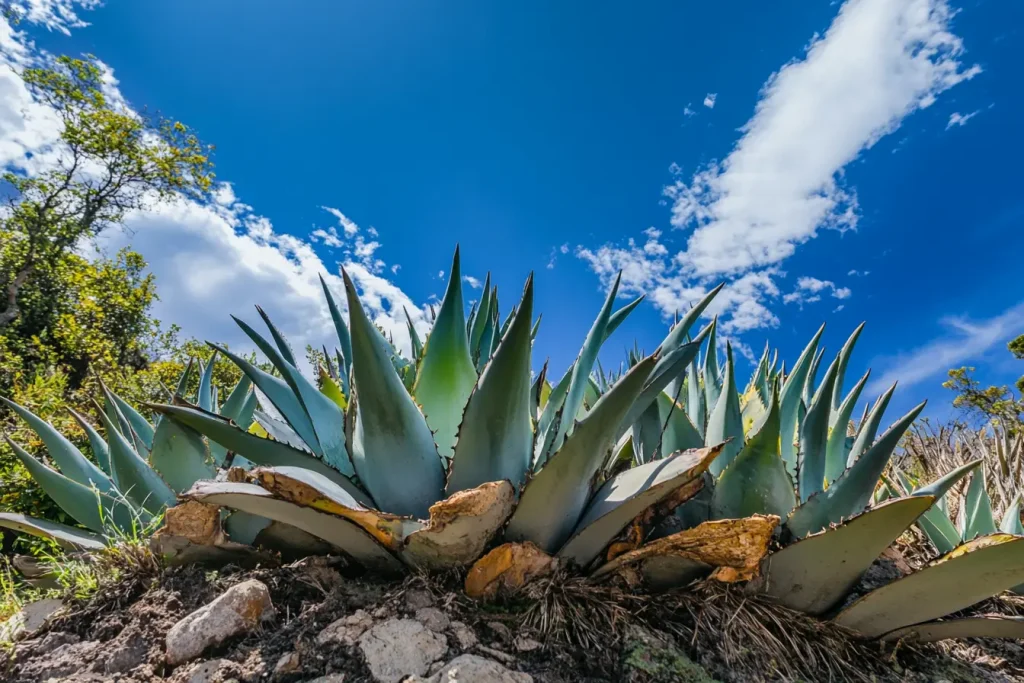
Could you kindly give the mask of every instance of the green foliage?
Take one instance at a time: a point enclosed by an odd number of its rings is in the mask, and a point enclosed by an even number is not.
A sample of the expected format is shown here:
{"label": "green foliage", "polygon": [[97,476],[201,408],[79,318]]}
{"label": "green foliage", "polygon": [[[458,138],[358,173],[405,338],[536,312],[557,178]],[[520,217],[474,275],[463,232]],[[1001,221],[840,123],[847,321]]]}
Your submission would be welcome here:
{"label": "green foliage", "polygon": [[[970,416],[997,425],[1012,435],[1022,433],[1024,429],[1024,375],[1014,382],[1019,396],[1008,386],[991,386],[984,388],[973,376],[975,367],[962,367],[948,371],[949,379],[942,385],[958,394],[954,399],[954,406],[961,408]],[[1017,359],[1024,360],[1024,333],[1010,341],[1007,345],[1009,351]]]}

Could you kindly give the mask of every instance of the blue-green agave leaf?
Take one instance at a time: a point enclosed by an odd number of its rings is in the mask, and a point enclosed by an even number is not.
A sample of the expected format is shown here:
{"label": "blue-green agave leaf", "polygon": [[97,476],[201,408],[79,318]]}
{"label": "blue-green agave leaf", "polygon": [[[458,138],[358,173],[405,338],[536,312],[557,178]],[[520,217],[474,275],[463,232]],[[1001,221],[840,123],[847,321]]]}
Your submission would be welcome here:
{"label": "blue-green agave leaf", "polygon": [[80,426],[86,433],[94,456],[103,472],[109,476],[110,471],[109,448],[101,435],[86,418],[73,409],[68,408],[68,411]]}
{"label": "blue-green agave leaf", "polygon": [[806,416],[800,425],[800,435],[798,449],[798,462],[799,474],[798,478],[800,501],[805,501],[813,495],[823,490],[825,479],[827,442],[829,437],[828,426],[833,388],[837,376],[838,359],[830,365],[825,377],[812,399]]}
{"label": "blue-green agave leaf", "polygon": [[410,339],[412,356],[414,360],[418,360],[421,358],[423,351],[423,344],[407,310],[404,306],[403,311],[405,315],[407,324],[407,329]]}
{"label": "blue-green agave leaf", "polygon": [[684,344],[690,329],[711,302],[725,286],[723,282],[713,289],[684,315],[680,322],[673,326],[669,333],[659,346],[659,350],[663,359],[672,350]]}
{"label": "blue-green agave leaf", "polygon": [[964,496],[966,526],[962,541],[968,541],[979,536],[983,536],[995,533],[997,529],[993,514],[991,500],[986,489],[984,467],[979,467],[973,474]]}
{"label": "blue-green agave leaf", "polygon": [[285,361],[293,366],[298,366],[293,352],[285,337],[276,327],[268,315],[258,304],[256,307],[259,314],[263,320],[269,331],[281,356]]}
{"label": "blue-green agave leaf", "polygon": [[214,388],[212,383],[217,355],[216,349],[203,368],[201,373],[196,403],[204,410],[216,412],[214,405]]}
{"label": "blue-green agave leaf", "polygon": [[1017,494],[1007,508],[1000,523],[1000,531],[1004,533],[1012,534],[1020,536],[1024,536],[1024,525],[1022,525],[1020,517],[1021,503],[1021,495]]}
{"label": "blue-green agave leaf", "polygon": [[434,435],[438,453],[447,460],[452,457],[456,438],[467,402],[477,382],[477,373],[471,356],[464,315],[459,252],[457,247],[453,260],[447,289],[435,322],[426,342],[423,357],[412,393],[419,404]]}
{"label": "blue-green agave leaf", "polygon": [[[841,349],[838,358],[839,366],[832,398],[832,410],[830,420],[830,427],[834,426],[840,418],[841,406],[843,402],[843,389],[846,372],[853,349],[859,337],[863,330],[865,323],[861,323],[850,336]],[[845,420],[849,422],[849,415]]]}
{"label": "blue-green agave leaf", "polygon": [[209,449],[201,434],[192,428],[172,420],[161,420],[154,435],[153,448],[150,457],[150,464],[174,492],[182,493],[192,487],[199,480],[215,478],[216,466]]}
{"label": "blue-green agave leaf", "polygon": [[894,383],[876,402],[861,425],[848,458],[847,467],[851,466],[867,451],[874,441],[883,416],[897,385]]}
{"label": "blue-green agave leaf", "polygon": [[426,420],[405,389],[390,360],[388,351],[381,342],[379,333],[367,317],[357,296],[354,285],[347,274],[343,272],[348,299],[353,347],[353,377],[358,400],[351,453],[353,463],[360,480],[383,510],[402,515],[411,515],[426,519],[431,505],[442,498],[445,480],[441,459]]}
{"label": "blue-green agave leaf", "polygon": [[133,433],[142,443],[147,450],[151,449],[153,440],[154,428],[147,419],[114,392],[109,391],[109,396],[116,405],[118,410],[130,426]]}
{"label": "blue-green agave leaf", "polygon": [[100,417],[107,435],[112,469],[120,491],[136,506],[144,509],[153,514],[161,514],[165,508],[175,505],[177,500],[174,492],[160,476],[132,446],[123,434],[119,433],[105,413],[101,413]]}
{"label": "blue-green agave leaf", "polygon": [[787,526],[793,535],[798,538],[817,532],[863,511],[867,506],[883,472],[899,440],[924,408],[926,403],[921,403],[899,420],[882,435],[871,448],[826,490],[812,497],[792,512],[787,521]]}
{"label": "blue-green agave leaf", "polygon": [[657,361],[656,353],[635,366],[601,398],[583,421],[579,422],[562,447],[525,486],[520,502],[506,529],[505,538],[510,541],[532,541],[547,553],[554,553],[569,538],[591,496],[593,478],[606,459],[607,453],[615,442],[616,429],[641,391]]}
{"label": "blue-green agave leaf", "polygon": [[0,513],[0,527],[4,527],[56,542],[65,549],[76,550],[96,551],[105,549],[107,545],[102,536],[63,524],[15,513]]}
{"label": "blue-green agave leaf", "polygon": [[641,295],[629,303],[612,313],[609,318],[605,330],[605,336],[602,342],[606,341],[625,320],[632,311],[644,300],[645,296]]}
{"label": "blue-green agave leaf", "polygon": [[469,331],[469,341],[471,353],[474,357],[478,356],[484,331],[492,316],[491,307],[491,280],[490,273],[488,272],[481,292],[481,298]]}
{"label": "blue-green agave leaf", "polygon": [[530,468],[533,444],[530,369],[531,347],[530,330],[533,308],[533,278],[532,274],[527,282],[514,319],[500,345],[481,375],[478,383],[470,397],[463,417],[454,451],[455,455],[446,488],[448,494],[472,488],[487,482],[508,480],[517,491]]}
{"label": "blue-green agave leaf", "polygon": [[102,492],[107,492],[114,488],[114,484],[108,476],[84,456],[79,449],[50,424],[27,409],[1,396],[1,401],[25,421],[43,442],[51,459],[55,462],[65,476],[84,486],[94,486]]}
{"label": "blue-green agave leaf", "polygon": [[195,363],[195,358],[190,357],[185,369],[179,379],[175,390],[174,395],[180,398],[184,398],[187,392],[189,383]]}
{"label": "blue-green agave leaf", "polygon": [[848,459],[847,444],[848,444],[847,429],[855,406],[870,375],[869,370],[851,390],[836,412],[830,417],[830,425],[832,430],[829,436],[826,448],[825,474],[827,482],[831,483],[840,476],[846,468]]}
{"label": "blue-green agave leaf", "polygon": [[737,519],[756,514],[774,514],[783,519],[797,505],[793,483],[779,454],[780,411],[777,393],[773,391],[764,423],[720,476],[713,493],[711,506],[713,519]]}
{"label": "blue-green agave leaf", "polygon": [[690,417],[696,429],[703,439],[704,429],[705,431],[705,416],[706,412],[704,392],[698,374],[696,362],[692,362],[687,365],[687,375],[686,388],[688,400],[687,401],[687,413]]}
{"label": "blue-green agave leaf", "polygon": [[719,401],[723,383],[719,368],[717,346],[717,316],[712,320],[708,341],[708,346],[705,353],[702,374],[704,379],[705,403],[709,411],[713,411]]}
{"label": "blue-green agave leaf", "polygon": [[780,398],[780,426],[781,454],[789,472],[794,476],[797,471],[797,456],[794,444],[804,384],[816,351],[819,340],[824,330],[824,325],[822,325],[798,358],[782,387]]}
{"label": "blue-green agave leaf", "polygon": [[707,447],[728,441],[722,452],[712,463],[709,470],[714,476],[718,476],[732,461],[742,449],[744,444],[743,422],[735,376],[733,357],[731,345],[727,345],[727,355],[723,386],[719,399],[709,417],[704,442]]}
{"label": "blue-green agave leaf", "polygon": [[687,450],[703,448],[704,443],[703,438],[692,423],[681,405],[664,392],[660,392],[657,399],[659,418],[662,429],[660,452],[665,455]]}
{"label": "blue-green agave leaf", "polygon": [[[817,373],[826,348],[820,347],[817,352],[812,363],[804,384],[804,388],[802,396],[805,405],[810,406],[814,392]],[[831,401],[831,396],[828,400]]]}
{"label": "blue-green agave leaf", "polygon": [[344,377],[348,377],[351,373],[352,351],[351,335],[349,329],[333,295],[323,277],[319,276],[332,319],[334,323],[340,346],[340,362],[339,373]]}

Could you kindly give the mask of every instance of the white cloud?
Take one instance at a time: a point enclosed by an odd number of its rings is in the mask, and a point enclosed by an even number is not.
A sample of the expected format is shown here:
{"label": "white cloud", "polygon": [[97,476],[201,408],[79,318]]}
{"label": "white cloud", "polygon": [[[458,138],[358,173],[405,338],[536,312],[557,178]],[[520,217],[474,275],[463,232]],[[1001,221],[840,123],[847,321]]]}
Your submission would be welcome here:
{"label": "white cloud", "polygon": [[859,271],[855,269],[852,269],[847,272],[847,276],[851,276],[855,277],[859,276],[861,277],[869,275],[871,271]]}
{"label": "white cloud", "polygon": [[[675,181],[663,190],[672,207],[671,226],[689,232],[684,246],[668,249],[654,253],[631,242],[624,246],[610,245],[576,252],[603,278],[610,263],[620,263],[638,277],[633,278],[647,293],[663,292],[650,298],[667,317],[684,306],[692,295],[721,280],[734,281],[755,273],[762,284],[803,243],[817,236],[821,229],[850,230],[857,226],[858,206],[855,191],[843,184],[843,170],[863,152],[899,127],[911,113],[934,102],[939,94],[981,72],[979,67],[963,65],[963,41],[950,30],[953,12],[946,0],[846,0],[826,34],[813,39],[802,58],[787,63],[767,80],[752,118],[743,126],[741,137],[726,158],[700,168],[687,180],[678,165],[672,165]],[[757,299],[737,302],[759,311],[776,298],[771,285],[748,289]],[[761,312],[752,317],[744,315],[742,326],[758,320],[770,326],[775,317]]]}
{"label": "white cloud", "polygon": [[684,117],[689,118],[696,116],[697,113],[691,106],[692,103],[688,103],[688,105],[684,108],[683,113]]}
{"label": "white cloud", "polygon": [[955,126],[964,126],[973,118],[980,113],[980,109],[965,115],[956,112],[951,114],[946,127],[946,131]]}
{"label": "white cloud", "polygon": [[832,280],[823,280],[812,277],[803,276],[798,278],[795,291],[782,296],[783,304],[798,303],[802,309],[804,304],[815,303],[822,299],[821,293],[827,292],[834,298],[842,300],[852,296],[852,290],[848,287],[838,287]]}
{"label": "white cloud", "polygon": [[717,98],[717,93],[708,93],[703,101],[703,105],[709,109],[713,109],[715,105]]}
{"label": "white cloud", "polygon": [[[347,310],[341,279],[336,266],[323,263],[312,243],[346,248],[340,264],[348,271],[371,318],[394,336],[399,347],[409,348],[403,308],[407,308],[420,332],[430,329],[424,307],[416,305],[398,286],[379,275],[386,264],[376,256],[381,242],[364,240],[357,225],[336,209],[324,207],[338,219],[343,235],[334,227],[314,231],[309,240],[276,231],[270,221],[239,201],[230,183],[221,183],[212,191],[210,202],[200,203],[182,198],[127,215],[124,230],[109,229],[100,239],[99,246],[108,253],[128,244],[143,254],[156,278],[159,297],[153,312],[163,320],[180,324],[186,335],[228,343],[245,349],[252,346],[229,317],[232,313],[252,321],[255,303],[264,307],[300,354],[306,344],[335,346],[337,341],[318,278],[322,274],[341,304]],[[52,112],[34,102],[14,69],[45,62],[50,56],[36,49],[23,33],[0,20],[0,167],[34,172],[57,152],[59,127]],[[70,0],[34,0],[19,4],[26,20],[63,32],[82,25]],[[107,86],[117,101],[122,101],[111,73],[107,72]],[[89,7],[97,3],[79,2],[78,7]]]}
{"label": "white cloud", "polygon": [[[359,231],[359,226],[338,209],[326,206],[321,206],[322,209],[335,216],[338,221],[340,227],[342,227],[346,236],[351,237]],[[371,234],[376,235],[376,230],[370,228]]]}
{"label": "white cloud", "polygon": [[465,282],[473,289],[478,289],[482,287],[482,283],[479,279],[469,275],[464,275],[461,279]]}
{"label": "white cloud", "polygon": [[876,396],[898,380],[901,387],[906,388],[930,379],[943,380],[947,370],[966,364],[982,357],[999,345],[1010,340],[1024,328],[1024,301],[997,315],[983,320],[972,320],[966,317],[949,317],[940,321],[947,332],[924,345],[906,352],[875,360],[873,364],[881,366],[882,371],[867,387],[868,396]]}

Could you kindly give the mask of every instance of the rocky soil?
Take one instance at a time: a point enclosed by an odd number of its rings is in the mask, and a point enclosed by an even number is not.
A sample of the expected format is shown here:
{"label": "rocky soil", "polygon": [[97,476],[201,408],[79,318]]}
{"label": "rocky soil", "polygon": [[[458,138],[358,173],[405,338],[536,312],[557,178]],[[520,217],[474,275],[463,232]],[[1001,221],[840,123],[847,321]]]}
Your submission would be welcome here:
{"label": "rocky soil", "polygon": [[[87,601],[70,601],[49,617],[53,602],[27,615],[16,644],[7,650],[0,681],[64,683],[287,683],[428,682],[432,683],[683,682],[798,680],[793,670],[811,670],[802,680],[1023,681],[1020,646],[972,644],[955,651],[935,647],[881,652],[876,645],[820,643],[833,658],[854,658],[853,664],[814,663],[814,635],[801,642],[799,627],[789,631],[796,668],[781,666],[773,629],[734,623],[748,612],[721,592],[698,595],[691,608],[681,601],[666,612],[664,600],[640,600],[619,604],[611,592],[578,593],[553,583],[533,594],[486,605],[469,601],[459,591],[459,577],[410,579],[400,585],[349,575],[343,564],[326,558],[310,558],[285,567],[244,571],[230,567],[214,572],[193,567],[165,570],[158,575],[108,586]],[[760,638],[767,649],[762,656],[757,649]]]}

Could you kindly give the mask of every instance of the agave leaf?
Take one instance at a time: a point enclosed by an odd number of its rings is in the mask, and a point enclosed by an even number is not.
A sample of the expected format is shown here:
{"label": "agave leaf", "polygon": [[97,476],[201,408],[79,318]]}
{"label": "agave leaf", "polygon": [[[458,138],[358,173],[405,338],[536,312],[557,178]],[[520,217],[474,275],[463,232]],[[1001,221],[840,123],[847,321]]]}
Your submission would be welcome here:
{"label": "agave leaf", "polygon": [[248,376],[243,374],[232,390],[219,412],[225,417],[235,422],[244,428],[248,428],[249,424],[241,424],[247,419],[251,422],[252,409],[246,414],[246,409],[250,403],[252,383]]}
{"label": "agave leaf", "polygon": [[65,476],[86,487],[94,485],[102,492],[107,492],[115,488],[111,479],[83,455],[79,449],[50,424],[23,407],[1,396],[1,401],[25,421],[43,442],[51,459],[55,462]]}
{"label": "agave leaf", "polygon": [[929,566],[866,594],[841,611],[834,620],[839,625],[859,632],[867,637],[877,637],[905,626],[922,623],[959,611],[1024,581],[1024,538],[1001,534],[971,540]]}
{"label": "agave leaf", "polygon": [[866,508],[882,474],[899,440],[924,408],[925,403],[921,403],[899,420],[876,441],[874,445],[826,490],[812,497],[792,512],[785,524],[796,538],[801,538],[857,514]]}
{"label": "agave leaf", "polygon": [[896,388],[895,382],[876,402],[861,424],[847,460],[847,467],[852,466],[873,444],[884,413]]}
{"label": "agave leaf", "polygon": [[357,297],[354,286],[347,274],[343,272],[348,298],[353,346],[353,374],[358,400],[351,453],[356,473],[381,508],[400,514],[426,518],[430,505],[442,498],[445,481],[443,467],[432,434],[422,413],[406,391],[390,362],[388,351],[379,341],[379,334],[367,317]]}
{"label": "agave leaf", "polygon": [[421,407],[434,436],[438,452],[446,461],[452,457],[456,438],[466,405],[477,381],[477,374],[470,352],[464,316],[459,250],[456,248],[447,289],[436,320],[426,342],[424,353],[412,394]]}
{"label": "agave leaf", "polygon": [[612,306],[616,297],[621,279],[621,272],[617,277],[609,291],[605,301],[586,338],[579,354],[571,369],[572,373],[562,411],[563,419],[556,422],[553,431],[544,436],[541,456],[559,451],[569,433],[574,421],[573,419],[582,403],[589,376],[601,346],[604,341]]}
{"label": "agave leaf", "polygon": [[536,337],[539,330],[540,324],[543,316],[541,314],[534,323],[531,332],[531,340],[535,340]]}
{"label": "agave leaf", "polygon": [[420,521],[366,508],[344,488],[316,472],[297,467],[265,467],[254,470],[253,475],[262,488],[274,494],[275,498],[344,518],[357,525],[385,547],[393,551],[399,551],[408,535],[423,528],[424,524]]}
{"label": "agave leaf", "polygon": [[698,375],[696,363],[692,362],[687,365],[687,378],[686,387],[688,396],[687,407],[687,413],[696,429],[703,439],[705,428],[705,398]]}
{"label": "agave leaf", "polygon": [[488,272],[483,286],[479,305],[472,319],[472,323],[469,327],[469,341],[471,352],[474,356],[478,354],[485,326],[491,317],[490,301],[491,293],[491,283],[490,273]]}
{"label": "agave leaf", "polygon": [[1020,519],[1021,495],[1017,494],[1008,506],[1000,523],[1000,531],[1004,533],[1012,534],[1020,536],[1024,536],[1024,527]]}
{"label": "agave leaf", "polygon": [[785,607],[816,615],[823,614],[839,603],[882,552],[912,524],[935,500],[930,496],[901,498],[889,501],[860,515],[833,529],[829,529],[801,540],[766,558],[760,590],[772,596]]}
{"label": "agave leaf", "polygon": [[339,341],[340,355],[339,373],[345,378],[349,377],[351,373],[352,351],[351,335],[335,299],[322,276],[320,276],[320,280]]}
{"label": "agave leaf", "polygon": [[[825,468],[825,477],[829,484],[839,477],[845,469],[848,460],[847,445],[847,426],[850,421],[855,406],[870,375],[869,370],[857,383],[842,402],[837,411],[833,412],[830,417],[830,426],[832,430],[826,445]],[[838,374],[835,381],[839,381]]]}
{"label": "agave leaf", "polygon": [[822,325],[800,355],[782,386],[780,397],[780,416],[781,454],[789,472],[794,476],[797,471],[797,457],[794,442],[797,427],[803,387],[816,351],[817,346],[824,329]]}
{"label": "agave leaf", "polygon": [[531,405],[530,359],[531,355],[530,329],[533,307],[533,275],[527,280],[522,298],[508,332],[483,372],[468,401],[459,431],[454,460],[448,479],[446,489],[448,494],[477,487],[487,482],[508,480],[517,491],[530,467],[533,447],[533,431],[530,411]]}
{"label": "agave leaf", "polygon": [[102,536],[63,524],[15,513],[0,513],[0,526],[38,537],[54,541],[67,550],[79,550],[96,551],[105,549],[107,546]]}
{"label": "agave leaf", "polygon": [[662,431],[662,423],[659,416],[659,407],[656,403],[652,403],[637,420],[632,427],[632,447],[636,464],[642,465],[657,459],[660,455],[660,450]]}
{"label": "agave leaf", "polygon": [[82,415],[68,407],[68,411],[80,426],[86,433],[94,456],[103,472],[109,476],[110,472],[109,450],[107,445],[103,438],[88,420]]}
{"label": "agave leaf", "polygon": [[841,349],[838,358],[838,369],[831,404],[832,404],[829,425],[831,429],[838,423],[844,425],[843,431],[845,432],[845,424],[850,420],[848,415],[844,421],[841,416],[841,406],[843,402],[843,389],[846,372],[853,349],[866,323],[861,323],[850,336]]}
{"label": "agave leaf", "polygon": [[546,402],[545,392],[549,395],[551,388],[546,378],[548,363],[546,359],[545,362],[531,386],[530,405],[531,403],[531,415],[533,419],[538,419],[540,415],[540,411]]}
{"label": "agave leaf", "polygon": [[721,446],[680,452],[663,459],[625,471],[605,483],[594,496],[569,540],[557,554],[561,557],[571,559],[583,568],[589,565],[612,540],[637,516],[689,485],[688,495],[675,499],[681,504],[703,487],[701,475],[721,450]]}
{"label": "agave leaf", "polygon": [[285,381],[266,372],[250,363],[246,360],[222,347],[211,345],[237,365],[270,402],[311,450],[320,454],[320,447],[310,419],[296,394]]}
{"label": "agave leaf", "polygon": [[269,330],[282,359],[293,366],[297,366],[296,360],[291,348],[283,334],[278,330],[264,310],[260,306],[256,306],[258,312]]}
{"label": "agave leaf", "polygon": [[608,339],[614,332],[625,320],[632,311],[644,300],[645,296],[643,295],[638,297],[629,303],[612,313],[609,318],[605,330],[605,335],[602,343]]}
{"label": "agave leaf", "polygon": [[705,353],[702,374],[704,379],[705,403],[709,411],[713,411],[718,404],[723,384],[719,368],[717,346],[717,315],[711,323],[707,349]]}
{"label": "agave leaf", "polygon": [[615,442],[616,428],[641,391],[657,361],[657,355],[651,355],[635,366],[600,399],[584,420],[580,422],[562,447],[528,483],[524,489],[519,506],[513,515],[506,530],[505,538],[509,541],[531,541],[549,554],[555,552],[567,539],[576,525],[591,494],[591,481],[604,462],[607,452]]}
{"label": "agave leaf", "polygon": [[717,403],[709,416],[704,443],[709,446],[727,442],[722,453],[711,465],[710,472],[717,477],[732,461],[743,448],[744,435],[742,414],[740,408],[731,345],[727,345],[727,356],[723,386]]}
{"label": "agave leaf", "polygon": [[414,360],[418,360],[421,358],[423,350],[423,344],[407,310],[404,306],[403,311],[405,315],[407,323],[407,329],[410,339],[412,356]]}
{"label": "agave leaf", "polygon": [[109,398],[113,401],[121,415],[127,422],[133,433],[146,449],[147,451],[152,448],[154,429],[153,425],[142,415],[119,396],[112,391],[106,390]]}
{"label": "agave leaf", "polygon": [[214,369],[217,356],[217,351],[215,350],[206,364],[201,373],[196,403],[201,408],[208,411],[215,412],[213,394],[213,387],[212,382]]}
{"label": "agave leaf", "polygon": [[283,443],[295,449],[314,455],[313,451],[309,447],[295,431],[285,422],[277,419],[266,413],[256,410],[254,413],[255,422],[263,429],[267,436],[275,441]]}
{"label": "agave leaf", "polygon": [[[236,322],[250,338],[268,357],[282,375],[312,427],[314,435],[314,441],[308,445],[327,463],[347,476],[352,476],[354,472],[346,448],[344,429],[344,415],[337,405],[322,393],[292,364],[286,360],[260,335],[243,321],[235,318]],[[297,431],[302,432],[293,424]]]}
{"label": "agave leaf", "polygon": [[897,469],[896,473],[904,488],[915,496],[932,496],[937,501],[916,522],[940,553],[944,554],[953,550],[961,541],[961,535],[940,504],[951,487],[983,462],[979,459],[955,469],[926,487],[915,488],[907,476]]}
{"label": "agave leaf", "polygon": [[329,374],[326,369],[320,366],[320,391],[328,398],[344,413],[348,408],[348,402],[341,388]]}
{"label": "agave leaf", "polygon": [[725,285],[722,283],[715,287],[684,315],[680,322],[674,325],[666,337],[658,347],[663,359],[669,352],[683,344],[691,327]]}
{"label": "agave leaf", "polygon": [[236,460],[239,455],[259,465],[272,466],[291,466],[300,467],[319,473],[341,486],[364,505],[373,505],[371,498],[357,487],[346,477],[312,455],[270,438],[264,438],[243,430],[223,417],[202,411],[195,407],[157,404],[151,404],[151,408],[195,430],[236,453]]}
{"label": "agave leaf", "polygon": [[711,519],[738,519],[761,513],[778,515],[782,519],[796,506],[794,486],[779,455],[780,408],[777,392],[773,390],[771,401],[765,422],[727,468],[722,473],[714,489],[711,506]]}
{"label": "agave leaf", "polygon": [[551,390],[537,423],[536,432],[537,437],[534,458],[534,468],[538,469],[546,463],[550,454],[549,444],[553,441],[558,422],[563,419],[562,411],[572,376],[572,367],[570,367],[559,382]]}
{"label": "agave leaf", "polygon": [[382,546],[359,527],[344,519],[286,501],[275,499],[271,493],[256,485],[243,483],[223,482],[200,482],[185,494],[186,498],[239,510],[289,524],[326,541],[341,549],[361,564],[369,568],[389,574],[399,574],[402,570],[402,564]]}
{"label": "agave leaf", "polygon": [[905,627],[886,634],[880,639],[884,641],[894,641],[904,639],[917,643],[934,642],[949,639],[979,638],[1024,639],[1024,617],[1017,617],[1001,615],[984,615],[935,621]]}
{"label": "agave leaf", "polygon": [[964,506],[966,521],[966,527],[963,540],[968,541],[976,537],[995,533],[997,529],[993,516],[991,501],[986,488],[984,467],[979,467],[973,474],[964,497]]}
{"label": "agave leaf", "polygon": [[[126,503],[119,502],[96,489],[87,487],[61,474],[41,463],[4,435],[4,439],[38,485],[63,510],[80,524],[96,532],[103,533],[108,530],[104,520],[125,531],[132,529],[132,511]],[[148,520],[148,516],[143,513],[144,519]]]}
{"label": "agave leaf", "polygon": [[825,478],[826,450],[828,439],[828,424],[833,390],[838,370],[838,359],[830,365],[825,377],[810,403],[806,417],[799,426],[800,436],[798,449],[799,491],[801,501],[806,501],[810,496],[823,490]]}
{"label": "agave leaf", "polygon": [[[818,349],[811,366],[804,384],[802,399],[807,406],[811,405],[816,379],[817,372],[826,349],[823,347]],[[831,402],[831,396],[829,396],[829,402]]]}
{"label": "agave leaf", "polygon": [[257,547],[257,537],[274,521],[264,517],[233,509],[226,517],[223,523],[224,529],[231,541],[249,546]]}
{"label": "agave leaf", "polygon": [[674,453],[687,450],[703,448],[704,442],[703,438],[690,420],[682,406],[664,392],[660,392],[657,398],[657,404],[659,412],[659,418],[663,427],[660,452],[665,453]]}
{"label": "agave leaf", "polygon": [[208,447],[201,434],[193,429],[173,420],[161,420],[154,435],[153,448],[150,457],[150,464],[173,491],[180,493],[186,491],[200,479],[213,479],[216,474],[216,467]]}
{"label": "agave leaf", "polygon": [[195,357],[190,357],[184,371],[179,378],[174,394],[176,396],[180,398],[184,398],[187,391],[195,363]]}
{"label": "agave leaf", "polygon": [[167,507],[174,506],[177,500],[174,492],[161,477],[132,446],[123,434],[117,431],[113,424],[104,413],[100,413],[100,417],[107,434],[112,469],[120,491],[137,506],[146,510],[153,514],[160,514]]}

